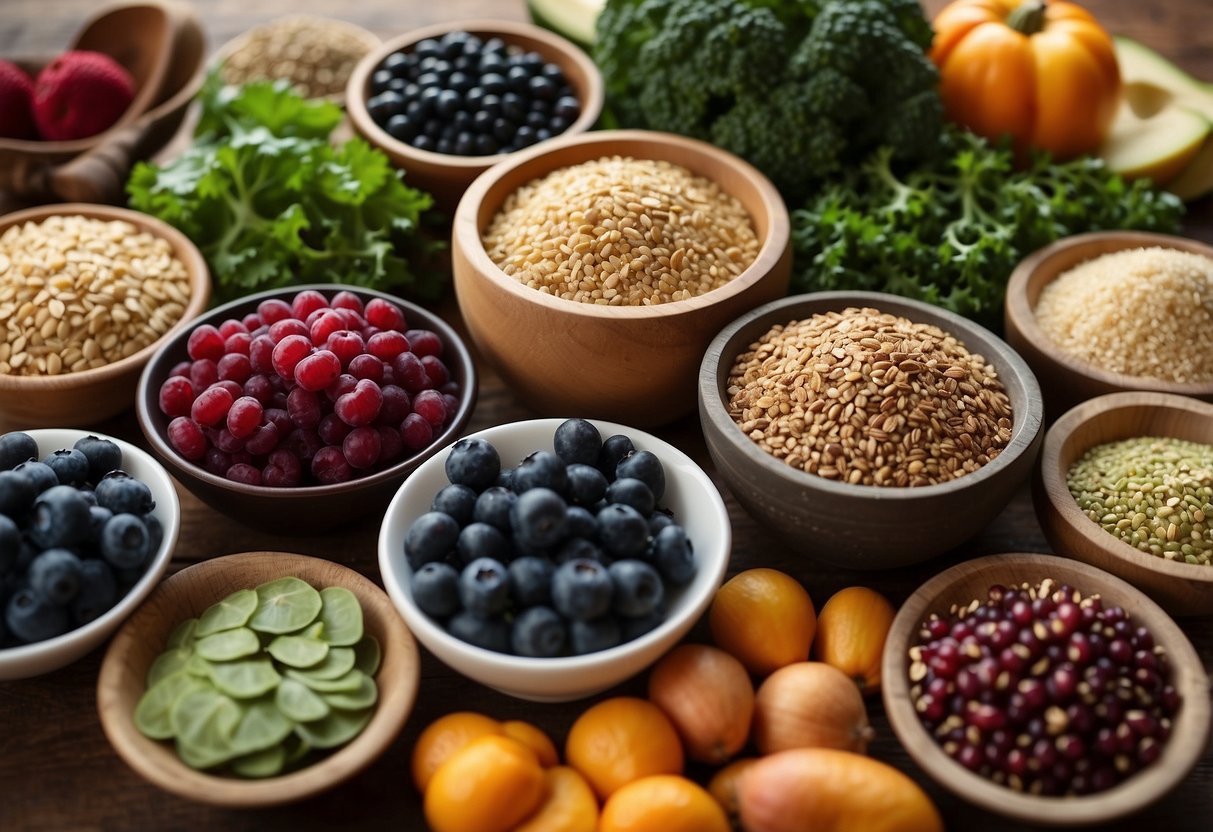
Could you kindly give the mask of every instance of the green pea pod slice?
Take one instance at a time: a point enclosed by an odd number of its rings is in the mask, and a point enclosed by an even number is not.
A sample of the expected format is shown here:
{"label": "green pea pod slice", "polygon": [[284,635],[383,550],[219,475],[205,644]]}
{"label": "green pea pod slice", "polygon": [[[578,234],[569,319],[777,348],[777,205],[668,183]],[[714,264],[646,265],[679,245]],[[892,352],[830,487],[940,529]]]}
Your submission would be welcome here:
{"label": "green pea pod slice", "polygon": [[361,606],[356,596],[344,587],[335,586],[326,588],[320,591],[323,604],[320,614],[320,621],[325,625],[321,637],[330,644],[336,646],[353,646],[363,637],[363,619]]}
{"label": "green pea pod slice", "polygon": [[231,698],[212,688],[203,687],[184,694],[177,699],[170,711],[170,719],[177,743],[178,752],[184,762],[194,768],[209,768],[222,763],[234,756],[231,738],[241,718],[241,709]]}
{"label": "green pea pod slice", "polygon": [[377,640],[368,634],[363,637],[354,647],[355,659],[355,667],[369,676],[374,676],[377,672],[381,662],[381,648]]}
{"label": "green pea pod slice", "polygon": [[287,753],[284,747],[280,744],[266,749],[239,757],[231,761],[231,769],[237,776],[253,779],[260,779],[274,776],[280,773],[286,765]]}
{"label": "green pea pod slice", "polygon": [[246,627],[241,627],[236,629],[226,630],[202,637],[195,644],[196,654],[202,658],[213,662],[232,661],[257,654],[262,649],[256,633]]}
{"label": "green pea pod slice", "polygon": [[240,755],[258,752],[277,746],[292,733],[295,723],[279,711],[272,696],[248,704],[243,710],[243,714],[231,740],[232,748]]}
{"label": "green pea pod slice", "polygon": [[207,687],[206,681],[181,671],[165,677],[145,691],[136,706],[134,713],[134,724],[144,735],[156,740],[171,739],[175,734],[171,719],[171,711],[178,699],[187,693]]}
{"label": "green pea pod slice", "polygon": [[247,625],[257,606],[257,595],[254,591],[245,589],[236,591],[207,609],[199,619],[193,634],[194,639],[218,632]]}
{"label": "green pea pod slice", "polygon": [[275,637],[266,649],[272,657],[283,664],[298,669],[310,668],[319,664],[326,658],[330,650],[329,644],[323,641],[295,635],[283,635]]}
{"label": "green pea pod slice", "polygon": [[356,669],[352,669],[344,675],[335,679],[319,679],[309,676],[305,672],[288,669],[286,675],[297,680],[314,691],[324,693],[355,692],[361,685],[361,680],[366,675]]}
{"label": "green pea pod slice", "polygon": [[324,719],[314,722],[297,724],[295,732],[313,747],[322,749],[333,748],[343,745],[358,735],[372,718],[372,708],[361,711],[350,711],[334,710]]}
{"label": "green pea pod slice", "polygon": [[282,680],[275,694],[275,705],[287,717],[298,722],[314,721],[326,717],[331,707],[323,698],[301,682],[288,676]]}
{"label": "green pea pod slice", "polygon": [[189,649],[178,647],[166,650],[154,660],[147,673],[146,684],[149,689],[168,676],[184,671],[192,654]]}
{"label": "green pea pod slice", "polygon": [[323,698],[332,708],[344,710],[359,710],[373,706],[377,700],[377,687],[373,679],[363,674],[358,688],[354,691],[325,693],[320,694]]}
{"label": "green pea pod slice", "polygon": [[355,665],[355,653],[352,648],[342,647],[331,647],[323,661],[314,666],[298,670],[301,674],[313,679],[324,680],[330,680],[339,678],[347,674]]}
{"label": "green pea pod slice", "polygon": [[291,633],[302,629],[315,621],[320,612],[323,603],[319,592],[302,580],[294,577],[286,577],[258,586],[255,591],[258,601],[248,625],[259,632],[280,634]]}
{"label": "green pea pod slice", "polygon": [[209,679],[211,672],[211,663],[196,653],[192,653],[187,660],[185,664],[185,671],[190,674],[205,679]]}
{"label": "green pea pod slice", "polygon": [[199,622],[197,618],[189,618],[177,625],[170,634],[165,649],[182,648],[188,648],[193,643]]}
{"label": "green pea pod slice", "polygon": [[271,691],[279,684],[281,677],[267,656],[211,665],[210,677],[216,688],[227,695],[240,699],[255,698]]}

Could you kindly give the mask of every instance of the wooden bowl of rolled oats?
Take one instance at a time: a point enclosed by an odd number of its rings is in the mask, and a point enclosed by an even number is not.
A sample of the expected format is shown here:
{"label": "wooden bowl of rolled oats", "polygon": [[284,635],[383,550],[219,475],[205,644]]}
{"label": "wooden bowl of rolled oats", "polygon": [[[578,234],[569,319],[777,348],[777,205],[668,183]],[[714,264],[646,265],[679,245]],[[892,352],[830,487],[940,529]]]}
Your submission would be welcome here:
{"label": "wooden bowl of rolled oats", "polygon": [[972,538],[1002,510],[1031,472],[1041,444],[1043,410],[1039,387],[1028,365],[998,337],[971,321],[931,305],[877,292],[823,292],[780,299],[748,312],[724,328],[707,349],[699,373],[699,409],[707,447],[718,472],[743,507],[796,551],[846,569],[879,569],[905,566],[940,554]]}
{"label": "wooden bowl of rolled oats", "polygon": [[92,204],[70,203],[37,207],[0,216],[0,429],[83,426],[97,423],[131,408],[140,371],[164,336],[179,329],[205,309],[210,299],[210,276],[200,252],[182,233],[155,218],[127,209]]}

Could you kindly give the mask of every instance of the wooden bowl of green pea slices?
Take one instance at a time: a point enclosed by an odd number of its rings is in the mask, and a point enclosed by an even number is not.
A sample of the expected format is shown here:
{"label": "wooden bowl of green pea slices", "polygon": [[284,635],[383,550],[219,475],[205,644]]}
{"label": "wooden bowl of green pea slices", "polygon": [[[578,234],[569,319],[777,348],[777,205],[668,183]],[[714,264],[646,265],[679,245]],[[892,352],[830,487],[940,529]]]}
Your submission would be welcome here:
{"label": "wooden bowl of green pea slices", "polygon": [[103,728],[118,755],[141,776],[167,791],[192,800],[230,808],[249,808],[282,804],[306,798],[349,779],[379,757],[396,739],[416,699],[420,667],[415,641],[385,593],[359,573],[327,560],[276,552],[253,552],[212,559],[185,569],[165,581],[117,634],[104,658],[98,682],[98,707]]}
{"label": "wooden bowl of green pea slices", "polygon": [[1213,404],[1182,396],[1152,392],[1125,392],[1099,396],[1069,410],[1047,431],[1032,491],[1038,518],[1051,546],[1058,552],[1113,573],[1146,593],[1174,616],[1213,615]]}

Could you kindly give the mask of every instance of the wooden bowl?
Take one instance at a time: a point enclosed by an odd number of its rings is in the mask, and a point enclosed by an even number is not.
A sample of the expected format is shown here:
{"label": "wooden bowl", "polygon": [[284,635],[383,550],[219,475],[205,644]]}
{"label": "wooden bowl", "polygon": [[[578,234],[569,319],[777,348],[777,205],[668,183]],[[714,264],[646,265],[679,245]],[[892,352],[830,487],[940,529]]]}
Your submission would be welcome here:
{"label": "wooden bowl", "polygon": [[166,440],[169,420],[159,409],[157,392],[175,364],[188,358],[187,345],[192,325],[164,340],[139,377],[135,403],[138,422],[151,450],[182,485],[215,509],[254,528],[295,534],[328,530],[384,509],[401,482],[423,461],[460,435],[472,414],[476,402],[478,375],[470,353],[457,332],[437,315],[421,307],[385,293],[348,285],[304,285],[259,292],[214,308],[192,323],[218,325],[230,318],[239,319],[254,311],[264,299],[279,298],[288,301],[297,293],[310,288],[330,297],[340,290],[350,291],[365,301],[380,297],[398,305],[404,312],[408,327],[429,329],[438,334],[444,345],[443,360],[460,387],[458,411],[426,449],[410,455],[389,467],[344,483],[288,488],[247,485],[219,477],[180,456]]}
{"label": "wooden bowl", "polygon": [[[766,527],[778,533],[793,550],[843,569],[887,569],[915,563],[949,550],[978,533],[1007,505],[1019,485],[1029,476],[1040,446],[1042,415],[1039,389],[1030,368],[1002,341],[978,324],[935,306],[887,294],[862,292],[823,292],[783,298],[746,313],[723,329],[709,345],[699,371],[699,404],[701,425],[712,462],[739,503]],[[745,434],[728,413],[727,379],[737,356],[775,325],[853,306],[865,306],[938,327],[956,336],[971,353],[982,355],[995,368],[1013,407],[1013,437],[1000,455],[976,471],[942,484],[910,488],[855,485],[834,481],[790,467],[763,450]]]}
{"label": "wooden bowl", "polygon": [[[883,703],[894,732],[913,760],[935,781],[964,800],[988,810],[1033,825],[1079,826],[1106,824],[1132,813],[1159,799],[1184,779],[1198,761],[1208,740],[1210,721],[1209,681],[1200,658],[1182,630],[1158,606],[1125,581],[1086,564],[1054,556],[1035,554],[998,554],[961,563],[935,576],[914,592],[897,613],[887,639],[882,658]],[[924,728],[910,700],[907,655],[922,621],[931,613],[947,613],[951,605],[985,598],[992,584],[1036,583],[1046,578],[1069,584],[1085,594],[1099,593],[1105,602],[1122,606],[1138,624],[1145,625],[1170,656],[1173,682],[1184,700],[1170,736],[1157,762],[1109,791],[1078,797],[1046,797],[1023,794],[999,785],[967,769],[947,755]]]}
{"label": "wooden bowl", "polygon": [[1111,372],[1075,358],[1053,343],[1036,322],[1035,309],[1043,288],[1064,272],[1100,255],[1127,249],[1157,246],[1195,253],[1213,259],[1213,246],[1183,237],[1136,231],[1105,231],[1077,235],[1060,240],[1030,255],[1015,268],[1008,282],[1005,304],[1005,333],[1007,342],[1020,353],[1037,375],[1044,395],[1047,421],[1051,422],[1076,404],[1100,395],[1131,390],[1141,390],[1184,395],[1213,402],[1213,382],[1181,383]]}
{"label": "wooden bowl", "polygon": [[[776,189],[762,174],[738,157],[699,141],[663,133],[643,131],[604,131],[560,138],[520,152],[486,172],[469,187],[456,213],[452,238],[454,285],[459,306],[473,341],[525,404],[539,414],[597,417],[645,427],[667,423],[694,411],[695,375],[705,348],[721,327],[745,311],[786,294],[790,273],[789,215]],[[761,247],[753,264],[723,287],[689,299],[650,306],[604,306],[561,299],[531,288],[506,275],[487,255],[481,237],[509,195],[520,186],[557,169],[612,155],[673,162],[714,181],[742,203],[752,219]]]}
{"label": "wooden bowl", "polygon": [[1162,393],[1132,392],[1099,396],[1066,412],[1047,432],[1034,485],[1033,494],[1037,517],[1054,551],[1096,566],[1124,579],[1175,615],[1213,615],[1213,566],[1177,562],[1143,552],[1113,536],[1084,514],[1068,489],[1065,479],[1070,468],[1089,448],[1108,442],[1140,436],[1163,436],[1203,443],[1213,443],[1213,405],[1190,398]]}
{"label": "wooden bowl", "polygon": [[[97,701],[102,727],[117,754],[142,777],[160,788],[191,800],[231,808],[248,808],[277,805],[309,797],[351,778],[384,753],[394,742],[415,702],[419,681],[419,660],[415,642],[386,595],[373,582],[352,570],[326,560],[277,552],[254,552],[215,558],[187,568],[165,580],[118,632],[105,655],[97,684]],[[340,586],[352,591],[362,606],[365,631],[379,641],[383,659],[375,678],[380,694],[372,720],[352,742],[312,765],[288,774],[256,781],[228,778],[193,769],[183,763],[170,743],[148,739],[134,726],[133,711],[146,688],[145,677],[152,662],[163,650],[172,628],[233,592],[286,576],[298,577],[316,588]]]}
{"label": "wooden bowl", "polygon": [[466,31],[484,39],[498,36],[508,44],[539,53],[548,61],[559,66],[581,102],[581,113],[563,135],[581,134],[590,129],[601,115],[604,98],[604,85],[598,69],[586,53],[563,37],[529,23],[475,19],[434,25],[411,31],[389,40],[362,60],[351,74],[345,98],[346,110],[354,130],[373,145],[387,154],[395,166],[405,170],[407,184],[434,195],[436,207],[448,214],[453,213],[463,193],[478,175],[498,162],[515,157],[519,153],[466,157],[421,150],[394,138],[373,120],[366,108],[371,77],[378,66],[389,54],[409,48],[427,38],[436,38],[453,31]]}
{"label": "wooden bowl", "polygon": [[53,215],[77,215],[108,221],[120,220],[168,241],[189,276],[190,296],[182,317],[159,340],[127,357],[102,367],[57,375],[23,376],[0,374],[0,427],[15,428],[79,426],[100,422],[131,408],[140,372],[161,344],[186,329],[192,319],[199,315],[209,303],[211,286],[209,272],[203,257],[191,241],[176,229],[157,219],[135,211],[102,205],[69,203],[32,208],[0,216],[0,234],[16,224],[42,221]]}

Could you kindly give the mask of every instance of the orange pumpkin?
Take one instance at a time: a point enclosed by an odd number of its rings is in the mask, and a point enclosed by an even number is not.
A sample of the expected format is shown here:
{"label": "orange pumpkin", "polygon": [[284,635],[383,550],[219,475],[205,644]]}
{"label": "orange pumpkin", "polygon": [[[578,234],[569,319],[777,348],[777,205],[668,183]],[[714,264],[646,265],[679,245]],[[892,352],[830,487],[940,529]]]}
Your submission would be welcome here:
{"label": "orange pumpkin", "polygon": [[991,140],[1009,134],[1020,155],[1030,148],[1044,149],[1060,160],[1097,150],[1110,129],[1120,101],[1121,81],[1113,41],[1090,13],[1071,2],[1032,0],[956,0],[942,10],[933,22],[936,33],[930,55],[940,72],[942,98],[948,118]]}
{"label": "orange pumpkin", "polygon": [[864,695],[878,692],[880,685],[883,650],[895,613],[893,606],[883,595],[866,587],[854,586],[842,589],[829,599],[819,613],[813,651],[818,659],[841,670],[854,680]]}

